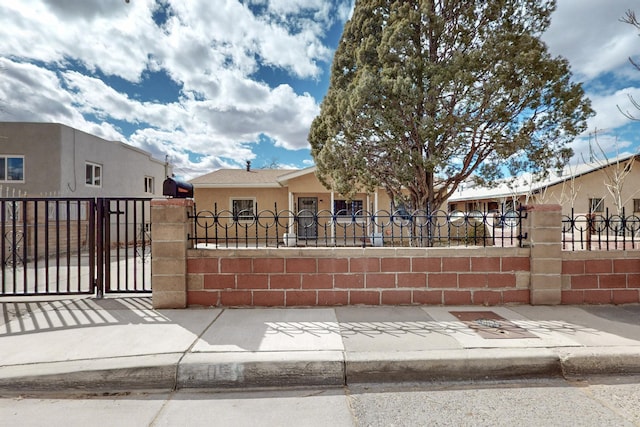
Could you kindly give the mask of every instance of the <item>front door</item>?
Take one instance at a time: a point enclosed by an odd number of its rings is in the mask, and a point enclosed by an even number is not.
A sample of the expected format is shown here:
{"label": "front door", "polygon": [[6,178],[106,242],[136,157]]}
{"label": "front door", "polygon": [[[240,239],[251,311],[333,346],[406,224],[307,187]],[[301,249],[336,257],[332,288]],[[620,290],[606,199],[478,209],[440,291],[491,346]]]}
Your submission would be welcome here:
{"label": "front door", "polygon": [[315,197],[298,197],[298,214],[299,218],[297,235],[299,239],[317,239],[317,223],[316,219],[318,206],[318,199]]}

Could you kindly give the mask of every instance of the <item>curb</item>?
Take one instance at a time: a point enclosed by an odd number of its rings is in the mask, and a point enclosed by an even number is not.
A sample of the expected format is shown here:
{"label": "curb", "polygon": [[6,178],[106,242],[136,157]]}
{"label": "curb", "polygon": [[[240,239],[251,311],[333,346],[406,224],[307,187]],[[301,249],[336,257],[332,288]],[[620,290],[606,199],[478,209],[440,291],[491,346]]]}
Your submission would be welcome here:
{"label": "curb", "polygon": [[640,374],[640,348],[628,346],[621,347],[600,347],[595,349],[586,347],[565,349],[558,349],[557,351],[562,367],[565,376],[597,375],[616,374]]}
{"label": "curb", "polygon": [[503,380],[519,378],[568,377],[595,375],[640,374],[640,347],[601,347],[597,348],[571,348],[467,349],[401,352],[379,352],[345,353],[340,351],[249,352],[166,354],[36,364],[0,367],[0,391],[7,393],[36,392],[112,392],[148,390],[167,391],[178,389],[227,389],[250,388],[323,387],[338,387],[359,383],[484,380]]}
{"label": "curb", "polygon": [[558,356],[547,349],[533,348],[535,349],[474,349],[444,350],[424,352],[418,351],[399,354],[381,353],[356,353],[347,355],[346,367],[347,373],[346,377],[348,382],[355,383],[423,381],[469,380],[488,379],[506,379],[522,377],[555,377],[563,375]]}
{"label": "curb", "polygon": [[54,392],[65,391],[119,391],[151,389],[158,390],[172,390],[175,385],[176,372],[182,353],[164,354],[89,360],[54,362],[13,366],[0,367],[0,390],[13,392],[30,391],[50,391]]}
{"label": "curb", "polygon": [[343,351],[297,351],[295,352],[225,353],[193,353],[187,354],[179,365],[177,380],[177,388],[228,388],[273,387],[322,386],[345,386]]}

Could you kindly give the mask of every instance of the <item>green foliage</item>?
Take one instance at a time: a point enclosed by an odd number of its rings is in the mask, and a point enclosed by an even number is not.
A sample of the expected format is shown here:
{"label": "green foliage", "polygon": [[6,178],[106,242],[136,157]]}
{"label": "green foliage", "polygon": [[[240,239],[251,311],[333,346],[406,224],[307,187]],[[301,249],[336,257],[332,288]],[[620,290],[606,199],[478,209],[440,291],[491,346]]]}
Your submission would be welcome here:
{"label": "green foliage", "polygon": [[499,178],[505,169],[514,174],[524,170],[542,172],[564,165],[572,153],[565,145],[586,128],[586,120],[592,112],[580,84],[573,83],[566,59],[551,56],[540,37],[549,24],[555,0],[357,0],[352,18],[346,25],[334,58],[329,90],[311,127],[309,137],[320,180],[327,186],[348,197],[362,190],[382,186],[396,200],[402,200],[411,208],[437,207],[447,200],[461,182],[473,176],[489,182]]}
{"label": "green foliage", "polygon": [[451,243],[458,241],[460,244],[482,246],[492,246],[493,242],[488,226],[481,220],[470,217],[465,219],[463,218],[452,221],[451,226]]}

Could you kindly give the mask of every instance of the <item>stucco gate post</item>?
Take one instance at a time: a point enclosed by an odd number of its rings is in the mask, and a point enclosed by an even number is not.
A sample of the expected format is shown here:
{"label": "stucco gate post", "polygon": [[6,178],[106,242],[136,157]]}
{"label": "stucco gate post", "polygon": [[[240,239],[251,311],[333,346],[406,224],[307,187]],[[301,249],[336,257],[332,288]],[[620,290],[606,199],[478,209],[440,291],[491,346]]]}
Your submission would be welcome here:
{"label": "stucco gate post", "polygon": [[528,216],[524,219],[523,230],[527,237],[525,241],[530,245],[530,301],[532,305],[556,305],[561,303],[562,277],[562,249],[561,245],[562,223],[561,205],[530,205],[523,207]]}
{"label": "stucco gate post", "polygon": [[193,199],[155,199],[151,201],[152,275],[152,302],[154,308],[187,308],[187,282],[186,275],[187,250],[190,244],[188,237],[191,225],[188,215],[193,209],[194,203]]}

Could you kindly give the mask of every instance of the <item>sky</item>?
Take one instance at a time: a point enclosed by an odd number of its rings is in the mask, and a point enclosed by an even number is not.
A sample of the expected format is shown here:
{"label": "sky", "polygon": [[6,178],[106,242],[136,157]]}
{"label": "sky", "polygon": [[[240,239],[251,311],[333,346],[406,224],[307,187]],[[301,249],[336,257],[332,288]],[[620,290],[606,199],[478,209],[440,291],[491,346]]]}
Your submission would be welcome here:
{"label": "sky", "polygon": [[[151,152],[158,159],[170,161],[178,178],[190,179],[221,168],[242,168],[249,159],[254,167],[304,168],[313,165],[307,134],[328,87],[332,59],[346,21],[351,16],[354,0],[128,0],[19,0],[0,3],[0,121],[58,122],[107,139],[121,141]],[[628,9],[640,13],[638,0],[559,0],[551,26],[543,38],[553,56],[561,55],[570,62],[574,81],[581,82],[596,114],[588,123],[588,130],[570,145],[576,153],[572,162],[578,164],[602,147],[608,157],[640,150],[640,123],[627,119],[619,109],[640,116],[629,100],[630,96],[640,101],[640,71],[629,64],[629,56],[640,62],[640,31],[620,21]]]}

